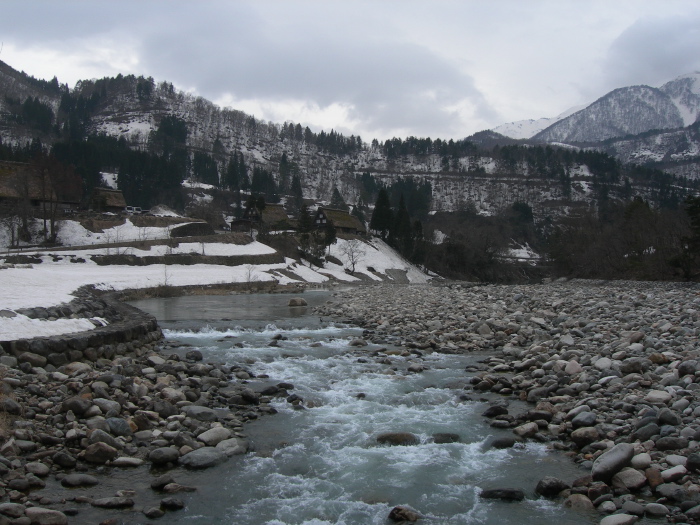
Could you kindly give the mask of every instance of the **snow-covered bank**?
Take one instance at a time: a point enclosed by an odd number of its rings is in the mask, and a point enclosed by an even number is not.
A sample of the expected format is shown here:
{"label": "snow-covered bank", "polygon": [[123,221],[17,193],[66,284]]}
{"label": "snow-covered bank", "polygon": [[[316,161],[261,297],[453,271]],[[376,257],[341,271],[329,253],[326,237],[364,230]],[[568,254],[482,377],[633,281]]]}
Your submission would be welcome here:
{"label": "snow-covered bank", "polygon": [[[287,258],[283,264],[244,264],[229,266],[213,264],[173,265],[155,264],[145,266],[99,265],[90,259],[90,255],[104,255],[105,248],[80,250],[79,254],[84,262],[76,262],[72,252],[62,252],[60,257],[45,253],[33,252],[42,262],[38,264],[0,266],[0,310],[16,311],[23,308],[48,307],[70,302],[74,297],[73,293],[82,286],[92,285],[101,290],[120,290],[151,288],[162,286],[200,286],[235,283],[276,282],[281,285],[300,283],[322,283],[340,281],[348,283],[364,281],[392,281],[399,275],[404,282],[425,283],[431,278],[405,260],[383,241],[376,239],[366,242],[338,239],[337,243],[331,246],[330,253],[340,264],[328,262],[321,268]],[[0,340],[32,337],[40,335],[56,335],[91,329],[92,324],[51,321],[33,320],[20,315],[13,317],[0,317]],[[274,249],[259,242],[252,242],[246,245],[219,243],[181,243],[177,253],[196,253],[209,255],[242,256],[276,253]],[[159,245],[147,250],[128,248],[126,253],[140,257],[172,253],[168,247]],[[345,271],[354,267],[354,275]]]}

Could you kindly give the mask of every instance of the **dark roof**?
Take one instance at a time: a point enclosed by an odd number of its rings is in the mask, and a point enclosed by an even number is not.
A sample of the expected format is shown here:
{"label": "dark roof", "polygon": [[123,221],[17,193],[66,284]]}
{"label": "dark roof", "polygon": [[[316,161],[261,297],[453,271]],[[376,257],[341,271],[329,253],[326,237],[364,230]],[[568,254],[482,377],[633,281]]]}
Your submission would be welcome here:
{"label": "dark roof", "polygon": [[332,208],[319,207],[317,213],[323,212],[327,219],[332,222],[333,226],[336,228],[361,232],[365,232],[366,230],[364,226],[360,220],[346,211]]}
{"label": "dark roof", "polygon": [[262,212],[262,219],[265,224],[282,229],[290,228],[291,224],[283,205],[279,204],[266,204],[266,205]]}
{"label": "dark roof", "polygon": [[25,198],[43,201],[56,200],[56,195],[51,188],[48,182],[44,183],[39,173],[28,164],[16,162],[4,161],[0,161],[0,197],[20,199]]}
{"label": "dark roof", "polygon": [[[120,190],[109,189],[105,188],[93,188],[92,199],[93,207],[116,208],[126,208],[126,203],[125,198]],[[99,204],[96,205],[96,200],[99,200]]]}
{"label": "dark roof", "polygon": [[262,211],[262,217],[261,219],[257,208],[253,207],[247,208],[244,213],[243,219],[255,222],[260,221],[270,228],[282,230],[283,229],[293,229],[293,224],[286,212],[283,205],[266,203],[265,207]]}

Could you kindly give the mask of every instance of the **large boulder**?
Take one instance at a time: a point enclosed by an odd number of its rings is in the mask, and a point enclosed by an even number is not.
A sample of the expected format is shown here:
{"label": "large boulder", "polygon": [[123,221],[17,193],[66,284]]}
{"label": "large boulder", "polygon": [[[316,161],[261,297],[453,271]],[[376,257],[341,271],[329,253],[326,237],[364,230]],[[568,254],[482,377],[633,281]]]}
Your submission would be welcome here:
{"label": "large boulder", "polygon": [[231,437],[231,431],[223,427],[214,427],[204,432],[196,438],[201,441],[206,445],[212,447],[217,445],[221,442]]}
{"label": "large boulder", "polygon": [[173,463],[177,462],[180,456],[179,452],[175,449],[170,447],[161,447],[155,449],[150,452],[148,458],[153,464],[158,465],[164,465],[168,463]]}
{"label": "large boulder", "polygon": [[376,439],[378,443],[386,445],[399,446],[403,446],[418,445],[420,442],[419,438],[414,434],[407,432],[389,432],[378,435]]}
{"label": "large boulder", "polygon": [[570,488],[569,484],[558,478],[551,476],[546,476],[539,481],[535,489],[535,493],[548,498],[557,496],[561,492]]}
{"label": "large boulder", "polygon": [[61,408],[63,412],[71,411],[78,416],[82,416],[93,404],[91,400],[78,396],[74,396],[63,401]]}
{"label": "large boulder", "polygon": [[115,448],[103,442],[95,442],[87,447],[81,454],[84,460],[91,463],[99,464],[103,464],[110,461],[118,456],[118,450]]}
{"label": "large boulder", "polygon": [[524,493],[521,489],[504,488],[502,489],[492,489],[484,490],[478,495],[484,499],[499,499],[509,501],[522,501],[524,498]]}
{"label": "large boulder", "polygon": [[613,476],[629,464],[634,454],[634,446],[627,443],[620,443],[605,452],[594,461],[591,473],[593,480],[598,481],[610,481]]}
{"label": "large boulder", "polygon": [[179,461],[182,466],[194,469],[202,469],[214,466],[224,462],[228,457],[223,451],[214,447],[203,447],[193,451],[181,457]]}
{"label": "large boulder", "polygon": [[615,488],[622,488],[630,490],[637,490],[644,486],[647,482],[646,475],[640,471],[630,467],[623,468],[612,477],[612,486]]}
{"label": "large boulder", "polygon": [[66,525],[68,522],[67,516],[61,512],[56,510],[38,507],[30,507],[26,509],[25,514],[32,524],[33,525]]}
{"label": "large boulder", "polygon": [[415,522],[419,520],[422,516],[418,513],[407,507],[401,506],[397,506],[392,509],[388,517],[391,521],[403,523],[408,522]]}

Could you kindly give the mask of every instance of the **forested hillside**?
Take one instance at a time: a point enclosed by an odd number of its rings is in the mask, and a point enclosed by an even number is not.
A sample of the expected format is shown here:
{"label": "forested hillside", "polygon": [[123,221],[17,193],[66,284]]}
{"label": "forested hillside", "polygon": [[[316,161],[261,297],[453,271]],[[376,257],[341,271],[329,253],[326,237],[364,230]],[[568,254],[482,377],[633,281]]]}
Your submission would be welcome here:
{"label": "forested hillside", "polygon": [[[573,238],[568,229],[581,227],[584,221],[621,221],[630,203],[641,202],[654,214],[675,211],[683,221],[682,204],[696,189],[696,180],[622,162],[602,151],[522,143],[490,132],[459,139],[405,137],[381,141],[324,130],[315,131],[294,122],[266,123],[235,109],[223,109],[202,98],[176,90],[172,84],[129,75],[78,82],[73,90],[57,81],[38,80],[0,64],[0,160],[31,161],[41,152],[72,168],[82,178],[85,192],[106,182],[104,174],[113,174],[129,205],[147,208],[160,203],[215,221],[240,216],[246,201],[256,194],[268,202],[286,202],[290,214],[299,215],[304,198],[349,208],[369,224],[381,190],[386,190],[395,217],[407,215],[411,233],[391,236],[386,230],[389,241],[403,244],[401,251],[414,260],[458,276],[494,279],[493,267],[514,244],[532,246],[541,256],[550,251],[549,267],[570,273],[578,271],[566,242]],[[427,249],[427,243],[439,243],[440,250]],[[565,249],[570,259],[556,256]],[[454,249],[453,253],[439,255],[441,250]]]}

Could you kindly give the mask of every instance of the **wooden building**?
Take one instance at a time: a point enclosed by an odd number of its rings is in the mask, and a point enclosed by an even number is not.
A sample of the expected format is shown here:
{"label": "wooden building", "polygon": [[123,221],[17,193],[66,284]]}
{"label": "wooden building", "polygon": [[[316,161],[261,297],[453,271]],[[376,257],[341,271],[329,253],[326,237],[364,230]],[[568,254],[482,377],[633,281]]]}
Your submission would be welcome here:
{"label": "wooden building", "polygon": [[270,204],[266,203],[262,211],[255,206],[248,206],[245,210],[241,219],[233,220],[231,226],[232,231],[247,231],[261,225],[270,231],[279,231],[295,229],[295,224],[288,216],[282,204]]}
{"label": "wooden building", "polygon": [[323,207],[319,207],[314,217],[314,223],[317,228],[324,228],[329,221],[333,225],[337,232],[359,235],[366,235],[366,229],[360,220],[346,211],[332,208]]}
{"label": "wooden building", "polygon": [[125,199],[121,191],[107,188],[94,188],[91,196],[90,207],[93,211],[101,212],[122,213],[125,211],[126,205]]}

